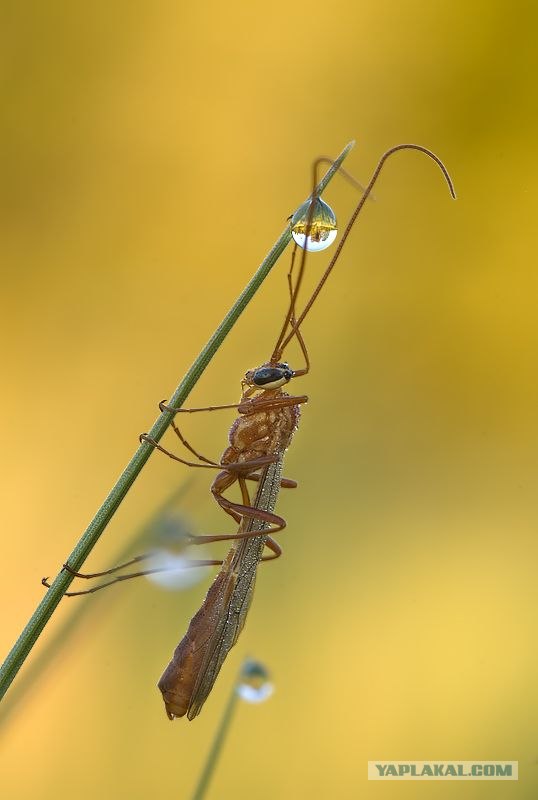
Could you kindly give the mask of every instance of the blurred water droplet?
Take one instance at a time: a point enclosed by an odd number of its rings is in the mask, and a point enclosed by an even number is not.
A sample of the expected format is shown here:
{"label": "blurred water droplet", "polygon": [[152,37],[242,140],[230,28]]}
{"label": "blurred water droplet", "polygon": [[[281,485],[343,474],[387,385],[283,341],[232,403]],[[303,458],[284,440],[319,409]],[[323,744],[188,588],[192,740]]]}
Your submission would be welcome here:
{"label": "blurred water droplet", "polygon": [[302,248],[306,249],[310,252],[322,251],[333,243],[337,234],[337,222],[335,214],[328,204],[318,197],[314,201],[315,205],[310,222],[310,232],[307,238],[306,233],[309,220],[309,212],[311,201],[307,201],[298,208],[291,220],[291,228],[293,240]]}
{"label": "blurred water droplet", "polygon": [[176,513],[168,512],[160,516],[153,524],[151,528],[151,538],[153,542],[158,548],[163,548],[175,552],[180,553],[184,552],[188,544],[187,540],[191,532],[189,529],[190,525],[184,517]]}
{"label": "blurred water droplet", "polygon": [[188,555],[173,552],[167,549],[163,548],[154,552],[148,563],[148,569],[158,569],[162,571],[149,574],[145,577],[151,582],[163,588],[172,590],[186,588],[193,585],[203,578],[207,573],[207,568],[189,566],[192,559]]}
{"label": "blurred water droplet", "polygon": [[152,538],[156,545],[152,557],[148,561],[148,569],[158,569],[162,571],[152,573],[146,576],[148,580],[162,588],[173,590],[183,589],[192,586],[207,575],[207,567],[194,567],[190,566],[192,559],[209,557],[206,547],[197,547],[195,555],[191,555],[193,548],[189,546],[190,531],[184,518],[175,514],[165,514],[154,525],[152,531]]}
{"label": "blurred water droplet", "polygon": [[246,659],[242,667],[239,681],[236,687],[237,694],[244,700],[251,703],[257,703],[262,702],[272,695],[274,688],[273,684],[269,681],[269,674],[263,663],[250,659]]}

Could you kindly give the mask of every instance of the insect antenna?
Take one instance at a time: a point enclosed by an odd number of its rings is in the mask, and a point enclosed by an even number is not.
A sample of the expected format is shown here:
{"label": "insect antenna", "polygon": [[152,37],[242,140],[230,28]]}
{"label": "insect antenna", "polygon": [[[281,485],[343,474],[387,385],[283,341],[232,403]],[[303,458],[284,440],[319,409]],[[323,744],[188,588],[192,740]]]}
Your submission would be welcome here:
{"label": "insect antenna", "polygon": [[[307,213],[305,229],[305,247],[302,251],[297,277],[294,286],[292,277],[297,251],[296,243],[292,253],[290,269],[288,273],[288,281],[290,292],[290,304],[281,330],[278,337],[270,361],[271,365],[280,362],[284,348],[283,342],[290,326],[292,330],[287,341],[296,334],[308,364],[308,357],[305,351],[304,343],[298,335],[296,324],[295,311],[297,298],[304,274],[307,250],[306,244],[311,233],[316,205],[316,200],[321,196],[318,187],[318,170],[320,165],[324,163],[334,163],[328,156],[320,156],[312,164],[312,179],[313,187]],[[350,182],[364,193],[366,189],[349,173],[340,166],[339,172]]]}
{"label": "insect antenna", "polygon": [[[434,161],[441,171],[447,183],[452,198],[457,199],[453,183],[448,171],[441,160],[431,151],[423,146],[409,143],[404,143],[391,148],[382,155],[352,215],[343,232],[337,247],[325,271],[300,315],[296,318],[295,307],[298,293],[303,277],[306,259],[307,249],[303,249],[297,278],[291,294],[290,304],[283,327],[278,339],[270,363],[276,363],[282,358],[282,354],[289,343],[295,337],[299,338],[299,329],[319,294],[337,261],[353,226],[372,190],[386,162],[392,155],[401,150],[415,150],[423,153]],[[313,165],[313,182],[314,188],[308,214],[306,226],[306,237],[308,237],[312,225],[315,203],[315,199],[320,195],[316,191],[318,165],[327,158],[323,157],[316,160]],[[307,370],[296,371],[295,375],[303,375]],[[293,260],[290,272],[293,268]],[[291,325],[291,331],[287,331]]]}
{"label": "insect antenna", "polygon": [[[290,326],[292,330],[290,338],[295,334],[301,348],[305,361],[306,368],[295,372],[295,376],[306,374],[309,370],[309,358],[305,343],[296,325],[295,310],[297,298],[304,273],[307,249],[303,248],[301,252],[301,258],[298,275],[294,287],[293,282],[293,272],[298,246],[296,241],[292,254],[290,269],[288,273],[288,279],[290,298],[289,308],[271,358],[270,363],[275,364],[279,362],[282,356],[283,348],[282,343]],[[311,234],[314,224],[316,201],[320,196],[318,177],[318,171],[320,166],[325,163],[330,165],[334,165],[334,160],[327,156],[321,155],[313,162],[312,169],[313,188],[306,218],[305,233],[305,243]],[[346,170],[340,166],[337,171],[357,189],[366,194],[366,187],[357,180]],[[375,199],[370,190],[366,196],[370,199]]]}

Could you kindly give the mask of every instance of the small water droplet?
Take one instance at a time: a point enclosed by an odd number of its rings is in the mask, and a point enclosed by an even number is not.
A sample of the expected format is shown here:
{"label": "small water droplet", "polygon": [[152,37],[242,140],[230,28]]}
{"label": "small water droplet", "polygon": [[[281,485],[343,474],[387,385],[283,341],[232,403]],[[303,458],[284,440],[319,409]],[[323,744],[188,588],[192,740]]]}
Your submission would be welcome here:
{"label": "small water droplet", "polygon": [[242,667],[239,681],[236,687],[237,694],[244,700],[251,703],[257,703],[262,702],[272,695],[274,688],[273,684],[269,681],[269,674],[263,663],[250,659],[246,659]]}
{"label": "small water droplet", "polygon": [[319,197],[314,200],[315,204],[310,223],[310,232],[307,238],[306,233],[309,220],[310,199],[298,208],[291,220],[291,230],[293,239],[301,248],[306,249],[310,252],[322,251],[333,243],[337,234],[337,222],[335,214],[328,204]]}

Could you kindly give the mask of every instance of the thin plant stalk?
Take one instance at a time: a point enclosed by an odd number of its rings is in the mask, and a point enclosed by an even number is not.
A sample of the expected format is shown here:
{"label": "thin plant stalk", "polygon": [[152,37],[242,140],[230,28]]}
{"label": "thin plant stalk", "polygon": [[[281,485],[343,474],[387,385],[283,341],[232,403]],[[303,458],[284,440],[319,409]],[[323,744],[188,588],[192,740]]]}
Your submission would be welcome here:
{"label": "thin plant stalk", "polygon": [[[291,232],[289,223],[250,281],[192,365],[170,399],[168,405],[176,409],[181,407],[224,340],[290,241]],[[76,545],[66,560],[74,571],[79,571],[149,458],[155,448],[143,441]],[[32,616],[0,669],[0,699],[2,698],[17,674],[72,581],[74,576],[63,568],[58,574]],[[355,143],[350,142],[329,168],[316,190],[316,194],[320,194],[334,176]],[[163,411],[148,432],[150,438],[158,442],[169,426],[173,416],[171,411]],[[156,352],[156,357],[166,354],[167,345]],[[118,404],[120,414],[123,402]]]}
{"label": "thin plant stalk", "polygon": [[259,703],[270,697],[273,691],[273,687],[269,679],[269,674],[264,664],[247,656],[243,661],[232,689],[197,784],[191,800],[203,800],[213,774],[225,740],[228,733],[237,703],[240,698],[250,703]]}
{"label": "thin plant stalk", "polygon": [[192,800],[203,800],[213,774],[236,708],[238,702],[240,698],[237,692],[237,680],[232,689],[216,733],[196,787],[192,796]]}

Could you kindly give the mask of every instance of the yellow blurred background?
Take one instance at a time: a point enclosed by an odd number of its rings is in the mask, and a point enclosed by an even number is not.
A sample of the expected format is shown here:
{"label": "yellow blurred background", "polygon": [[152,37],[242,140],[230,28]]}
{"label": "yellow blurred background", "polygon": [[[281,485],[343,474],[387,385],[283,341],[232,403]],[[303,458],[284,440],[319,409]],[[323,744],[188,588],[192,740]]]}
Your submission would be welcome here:
{"label": "yellow blurred background", "polygon": [[[301,485],[281,498],[278,511],[288,519],[280,562],[262,566],[248,623],[198,720],[168,722],[155,684],[212,579],[175,594],[137,580],[91,598],[63,601],[5,699],[9,717],[2,728],[3,798],[189,798],[240,664],[247,653],[267,663],[277,690],[265,705],[239,707],[208,798],[534,798],[538,794],[537,387],[536,158],[536,12],[531,3],[383,3],[176,3],[150,3],[37,3],[4,5],[2,29],[1,217],[3,397],[1,651],[6,654],[42,596],[41,576],[56,573],[157,414],[157,403],[174,388],[310,188],[310,162],[319,154],[336,155],[352,137],[358,142],[344,166],[365,182],[383,150],[403,140],[430,146],[448,164],[460,198],[453,204],[435,166],[416,153],[401,153],[389,163],[305,329],[313,370],[294,390],[311,396],[284,470]],[[189,398],[190,406],[236,402],[243,373],[269,356],[286,307],[285,253]],[[519,759],[520,783],[368,783],[368,759]],[[86,564],[89,571],[107,565],[155,510],[187,477],[187,469],[155,454]],[[207,473],[194,475],[180,508],[197,532],[229,532],[229,522],[210,499]],[[187,419],[184,433],[201,451],[214,458],[224,449],[232,411]],[[45,670],[29,671],[78,604],[92,606]],[[358,197],[337,177],[324,196],[344,222]],[[308,260],[312,283],[327,258],[316,254]]]}

